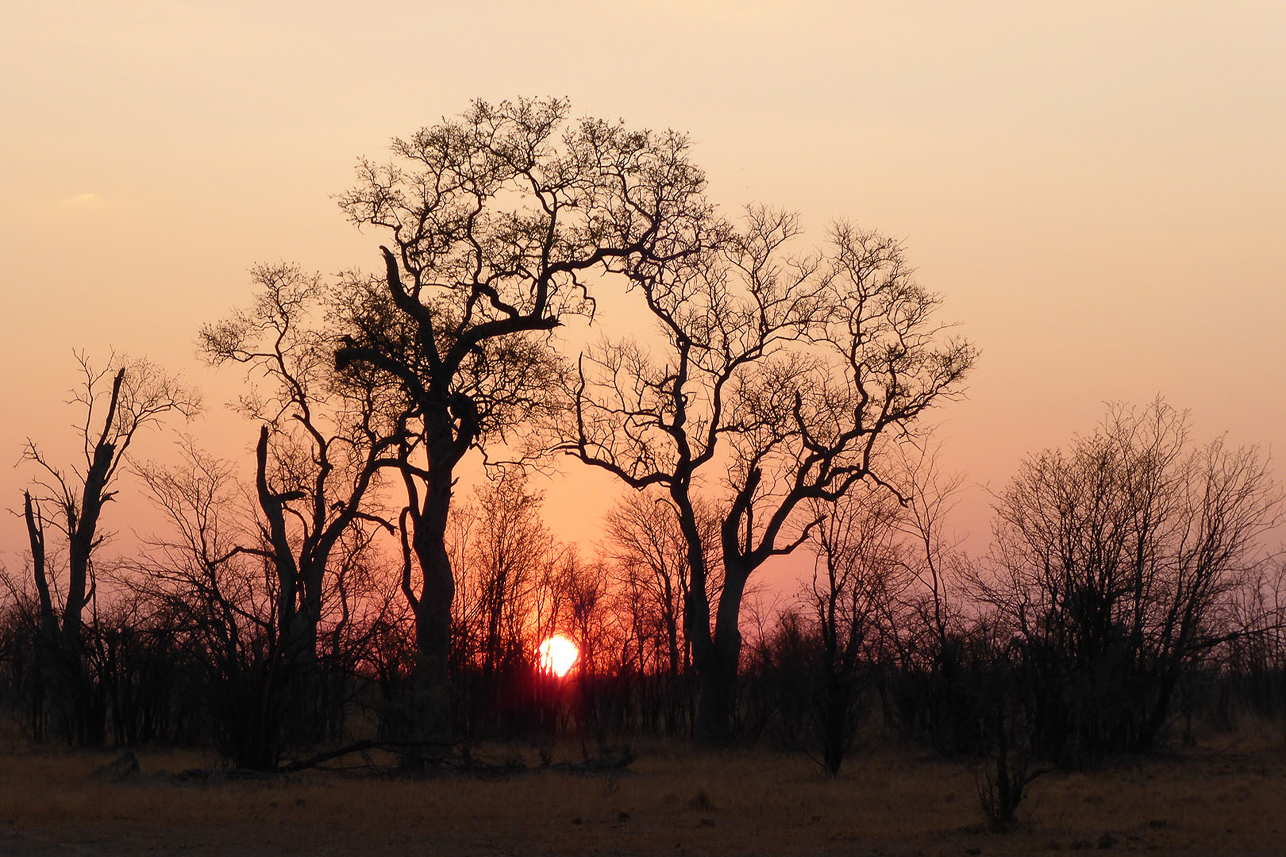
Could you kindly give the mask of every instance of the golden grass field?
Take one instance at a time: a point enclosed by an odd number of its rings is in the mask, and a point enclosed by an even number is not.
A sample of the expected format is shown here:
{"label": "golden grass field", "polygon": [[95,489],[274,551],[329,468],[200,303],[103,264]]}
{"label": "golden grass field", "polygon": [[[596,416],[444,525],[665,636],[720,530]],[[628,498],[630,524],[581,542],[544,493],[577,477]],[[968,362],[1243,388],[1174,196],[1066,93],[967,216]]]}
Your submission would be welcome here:
{"label": "golden grass field", "polygon": [[988,833],[979,806],[974,776],[967,767],[904,748],[857,752],[839,779],[829,782],[808,757],[763,751],[703,753],[675,743],[636,748],[638,758],[627,772],[580,774],[537,769],[498,778],[454,773],[413,780],[354,773],[315,772],[254,781],[177,782],[172,772],[211,763],[191,753],[140,752],[141,773],[123,782],[104,782],[91,772],[116,756],[0,745],[0,856],[186,854],[249,857],[280,854],[505,855],[513,854],[718,855],[1013,855],[1075,850],[1149,851],[1157,854],[1286,855],[1286,745],[1276,734],[1265,741],[1226,739],[1222,745],[1124,760],[1089,773],[1049,774],[1031,785],[1018,830]]}

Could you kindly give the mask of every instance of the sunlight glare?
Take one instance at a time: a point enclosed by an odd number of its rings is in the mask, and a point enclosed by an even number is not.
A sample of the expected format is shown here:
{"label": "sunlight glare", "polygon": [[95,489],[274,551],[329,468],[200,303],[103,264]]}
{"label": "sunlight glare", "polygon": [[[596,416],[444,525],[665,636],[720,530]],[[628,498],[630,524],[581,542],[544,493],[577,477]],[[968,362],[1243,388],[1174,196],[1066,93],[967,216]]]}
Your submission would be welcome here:
{"label": "sunlight glare", "polygon": [[565,676],[578,659],[579,653],[577,646],[567,637],[560,635],[550,637],[541,643],[538,649],[540,669],[561,678]]}

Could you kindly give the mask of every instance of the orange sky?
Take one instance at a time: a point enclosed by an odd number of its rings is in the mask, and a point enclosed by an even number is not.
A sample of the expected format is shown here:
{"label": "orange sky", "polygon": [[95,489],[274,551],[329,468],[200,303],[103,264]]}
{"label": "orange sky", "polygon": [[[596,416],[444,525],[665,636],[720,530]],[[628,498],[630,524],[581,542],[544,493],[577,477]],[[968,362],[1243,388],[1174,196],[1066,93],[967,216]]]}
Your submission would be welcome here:
{"label": "orange sky", "polygon": [[[1286,323],[1286,4],[1158,2],[734,2],[727,0],[392,2],[231,2],[7,0],[0,13],[0,276],[6,300],[0,319],[0,455],[16,463],[25,435],[67,444],[73,412],[60,403],[75,379],[74,348],[104,359],[109,347],[149,356],[206,389],[212,413],[189,431],[230,456],[249,448],[255,429],[219,409],[232,382],[193,361],[195,331],[247,300],[251,265],[285,259],[324,272],[377,265],[377,237],[347,226],[331,198],[349,185],[357,155],[382,156],[387,140],[460,111],[471,97],[569,96],[575,112],[689,131],[715,198],[732,209],[751,199],[798,210],[817,237],[837,215],[904,238],[922,282],[945,295],[945,311],[983,351],[967,400],[940,411],[948,463],[971,481],[957,524],[984,547],[988,500],[982,485],[1003,486],[1022,456],[1093,428],[1107,400],[1148,401],[1158,393],[1193,412],[1195,432],[1286,451],[1286,399],[1282,336]],[[20,568],[23,537],[18,519],[0,515],[0,562]],[[30,470],[0,468],[0,507],[16,508]],[[550,518],[580,516],[566,510],[574,492],[561,483],[549,487]],[[163,454],[169,441],[153,436],[139,442],[142,456]],[[594,527],[565,521],[560,532],[591,540]]]}

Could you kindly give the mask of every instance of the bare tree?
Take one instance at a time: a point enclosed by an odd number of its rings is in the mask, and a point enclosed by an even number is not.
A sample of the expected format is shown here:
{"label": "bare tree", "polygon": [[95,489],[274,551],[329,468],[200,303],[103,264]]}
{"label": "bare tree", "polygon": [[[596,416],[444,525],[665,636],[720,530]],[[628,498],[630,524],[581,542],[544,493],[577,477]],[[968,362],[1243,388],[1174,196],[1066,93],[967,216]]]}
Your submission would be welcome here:
{"label": "bare tree", "polygon": [[[744,225],[705,254],[632,270],[633,285],[655,321],[659,335],[645,345],[629,338],[607,343],[583,355],[574,391],[574,424],[563,448],[583,461],[613,473],[636,490],[659,485],[675,504],[688,548],[691,583],[684,619],[701,685],[698,733],[707,740],[723,743],[731,738],[735,683],[742,642],[738,626],[741,602],[749,576],[771,557],[789,553],[805,541],[817,521],[807,517],[807,502],[839,498],[863,479],[879,481],[878,444],[885,436],[909,432],[925,409],[957,392],[976,355],[968,343],[948,338],[933,316],[940,299],[915,284],[898,242],[842,224],[834,229],[828,251],[790,258],[785,251],[800,229],[794,216],[751,207]],[[695,509],[699,481],[706,472],[720,473],[726,499],[720,529],[724,579],[711,632],[711,605],[705,596],[707,571]]]}
{"label": "bare tree", "polygon": [[1253,708],[1264,714],[1277,715],[1286,710],[1286,586],[1286,557],[1279,553],[1272,561],[1261,566],[1248,579],[1245,586],[1235,593],[1230,606],[1230,622],[1240,633],[1225,646],[1223,662],[1242,684],[1241,694]]}
{"label": "bare tree", "polygon": [[[23,491],[23,510],[32,558],[31,571],[39,599],[40,631],[55,681],[56,711],[64,737],[78,743],[101,744],[105,738],[104,712],[93,700],[91,683],[84,670],[84,613],[96,594],[95,554],[107,536],[99,529],[103,507],[117,495],[115,485],[132,442],[141,429],[159,422],[171,411],[190,418],[201,407],[198,395],[146,360],[113,355],[105,368],[96,370],[85,355],[77,355],[84,379],[73,392],[72,402],[84,413],[78,428],[84,460],[67,468],[54,464],[34,440],[28,439],[23,458],[37,466],[34,488]],[[66,543],[66,576],[60,588],[50,567],[49,527]]]}
{"label": "bare tree", "polygon": [[1255,448],[1228,448],[1221,438],[1196,449],[1189,444],[1187,415],[1159,399],[1143,410],[1114,404],[1096,433],[1076,440],[1069,451],[1049,450],[1027,459],[1013,482],[997,497],[994,550],[989,564],[971,581],[979,597],[996,608],[1024,643],[1024,657],[1033,670],[1037,746],[1062,764],[1077,764],[1103,751],[1149,748],[1165,725],[1176,683],[1201,657],[1239,631],[1228,618],[1234,597],[1263,557],[1258,538],[1278,521],[1280,495]]}
{"label": "bare tree", "polygon": [[344,319],[350,332],[336,356],[340,368],[365,364],[397,382],[411,406],[417,426],[414,442],[403,445],[400,466],[408,498],[401,520],[407,557],[403,590],[416,615],[418,655],[413,720],[421,740],[441,742],[449,739],[446,681],[454,581],[444,542],[456,469],[468,450],[484,447],[552,397],[560,371],[546,337],[566,317],[593,311],[586,278],[620,273],[648,260],[668,260],[690,253],[708,217],[703,175],[687,159],[687,142],[680,134],[631,131],[618,124],[589,119],[567,128],[567,103],[551,99],[494,105],[478,101],[461,117],[393,141],[393,163],[361,162],[359,184],[341,198],[341,206],[354,223],[386,229],[392,246],[382,248],[385,276],[368,284],[366,296]]}
{"label": "bare tree", "polygon": [[990,744],[978,706],[978,672],[987,670],[997,650],[987,632],[987,623],[972,610],[964,591],[969,559],[960,548],[960,541],[946,536],[947,519],[958,498],[963,476],[942,471],[938,447],[931,442],[920,444],[902,444],[899,449],[897,489],[904,499],[899,516],[900,541],[899,560],[907,585],[888,605],[884,653],[888,668],[880,671],[886,718],[898,724],[905,737],[927,741],[946,754],[971,754],[983,751]]}
{"label": "bare tree", "polygon": [[604,687],[610,680],[612,672],[622,664],[611,644],[619,628],[614,626],[619,617],[611,608],[611,583],[603,563],[584,562],[572,552],[563,566],[562,582],[566,595],[569,630],[578,648],[576,679],[579,696],[577,711],[583,741],[588,733],[594,733],[600,752],[607,752],[607,726],[602,699]]}
{"label": "bare tree", "polygon": [[[687,544],[682,532],[678,515],[666,496],[631,492],[609,511],[605,520],[606,533],[605,554],[610,561],[631,625],[631,636],[636,648],[639,673],[661,680],[658,688],[667,732],[677,731],[684,707],[691,709],[691,700],[683,698],[691,684],[686,679],[692,667],[692,648],[684,629],[684,608],[690,583]],[[697,513],[707,565],[707,599],[717,599],[722,576],[718,546],[719,522],[718,512],[707,504],[698,504]]]}
{"label": "bare tree", "polygon": [[274,770],[282,754],[287,700],[279,627],[280,579],[256,528],[250,498],[235,481],[232,464],[213,458],[186,441],[181,464],[169,467],[150,465],[139,468],[152,500],[168,521],[169,533],[147,539],[142,553],[125,568],[124,583],[167,616],[173,632],[188,644],[204,677],[204,689],[216,748],[240,768]]}
{"label": "bare tree", "polygon": [[528,660],[536,642],[528,639],[525,626],[534,618],[531,602],[534,590],[541,581],[541,570],[556,552],[554,542],[541,517],[542,495],[528,489],[525,477],[517,471],[511,471],[478,492],[478,519],[475,526],[471,567],[476,575],[480,664],[484,679],[493,676],[507,661],[515,658]]}
{"label": "bare tree", "polygon": [[558,567],[566,549],[557,543],[542,519],[543,496],[529,487],[525,473],[511,468],[495,480],[476,487],[471,503],[454,507],[448,540],[456,583],[453,611],[452,663],[459,707],[467,722],[478,724],[488,715],[499,715],[498,703],[502,696],[512,698],[533,673],[537,647],[543,635],[551,634],[561,612],[564,588],[560,585]]}
{"label": "bare tree", "polygon": [[889,626],[894,603],[910,585],[901,540],[903,510],[896,497],[879,486],[862,485],[830,503],[814,502],[814,512],[820,522],[813,532],[814,570],[803,594],[805,614],[815,630],[819,642],[817,686],[813,690],[813,710],[819,729],[825,771],[832,776],[838,775],[859,716],[863,691],[872,683],[878,652],[894,629]]}
{"label": "bare tree", "polygon": [[252,306],[200,331],[202,354],[215,365],[245,365],[252,384],[239,400],[240,411],[261,424],[256,451],[256,497],[260,512],[263,548],[277,575],[277,632],[282,635],[283,670],[293,673],[305,720],[321,721],[321,679],[317,661],[324,597],[340,564],[331,561],[347,537],[368,538],[354,531],[373,525],[392,530],[392,525],[370,511],[369,499],[385,456],[391,456],[402,439],[402,400],[359,366],[337,374],[333,358],[335,338],[322,327],[319,315],[352,298],[351,288],[326,289],[318,275],[306,275],[295,265],[259,266],[251,272],[259,291]]}

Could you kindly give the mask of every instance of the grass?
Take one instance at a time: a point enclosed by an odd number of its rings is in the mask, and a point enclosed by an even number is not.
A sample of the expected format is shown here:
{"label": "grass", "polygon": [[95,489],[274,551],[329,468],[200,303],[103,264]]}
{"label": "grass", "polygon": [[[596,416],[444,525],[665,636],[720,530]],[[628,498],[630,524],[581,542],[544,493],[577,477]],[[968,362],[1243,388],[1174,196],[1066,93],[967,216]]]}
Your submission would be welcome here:
{"label": "grass", "polygon": [[1096,772],[1049,775],[1033,784],[1016,830],[1006,834],[987,833],[971,770],[918,752],[892,749],[855,754],[837,781],[823,779],[817,766],[804,757],[763,751],[706,753],[664,742],[636,750],[638,759],[628,772],[589,775],[539,770],[498,778],[450,774],[418,780],[317,772],[267,780],[180,784],[168,773],[212,762],[192,753],[140,752],[141,775],[114,784],[91,777],[94,768],[114,758],[114,754],[58,753],[13,745],[0,752],[0,854],[232,854],[241,857],[275,854],[604,854],[818,855],[831,854],[1027,854],[1100,847],[1167,854],[1281,854],[1286,833],[1286,750],[1279,741],[1262,747],[1239,746],[1123,760]]}

